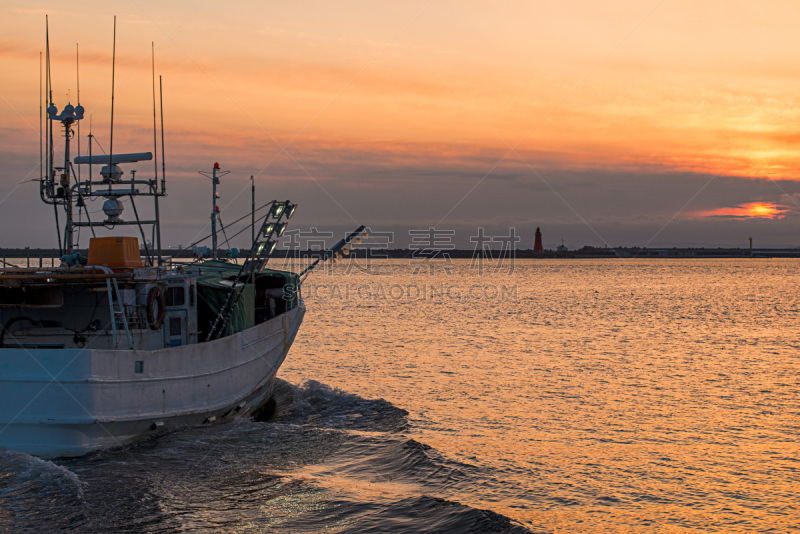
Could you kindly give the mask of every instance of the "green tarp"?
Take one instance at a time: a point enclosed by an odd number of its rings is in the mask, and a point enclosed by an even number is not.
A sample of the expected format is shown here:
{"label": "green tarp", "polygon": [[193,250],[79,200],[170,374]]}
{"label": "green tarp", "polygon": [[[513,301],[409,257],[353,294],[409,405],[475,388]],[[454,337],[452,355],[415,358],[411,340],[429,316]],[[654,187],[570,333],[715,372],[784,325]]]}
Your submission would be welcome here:
{"label": "green tarp", "polygon": [[[298,281],[295,273],[267,269],[255,275],[256,284],[249,283],[244,285],[237,305],[232,314],[231,319],[223,335],[228,335],[255,326],[256,286],[261,290],[265,288],[290,286],[293,298],[289,301],[285,301],[278,313],[282,313],[297,306],[297,297],[296,293]],[[201,323],[213,322],[224,304],[232,287],[232,280],[236,278],[240,271],[240,266],[235,264],[217,260],[207,260],[200,265],[202,275],[198,276],[198,284],[197,291],[199,303],[198,318]],[[211,324],[199,324],[200,330],[205,331],[210,330]]]}
{"label": "green tarp", "polygon": [[[232,314],[231,319],[223,335],[227,336],[254,326],[255,322],[254,310],[255,306],[255,285],[247,284],[241,289],[242,293]],[[206,280],[199,279],[197,288],[199,303],[205,303],[209,308],[210,316],[216,316],[226,301],[231,288],[231,282],[214,277]]]}

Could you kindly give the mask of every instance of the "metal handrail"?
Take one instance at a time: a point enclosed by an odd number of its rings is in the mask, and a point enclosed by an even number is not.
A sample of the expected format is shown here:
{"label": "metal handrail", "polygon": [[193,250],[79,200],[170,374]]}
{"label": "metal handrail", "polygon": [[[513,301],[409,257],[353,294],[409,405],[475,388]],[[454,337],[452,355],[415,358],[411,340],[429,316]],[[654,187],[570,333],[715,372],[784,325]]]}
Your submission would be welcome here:
{"label": "metal handrail", "polygon": [[[112,340],[114,348],[118,348],[116,323],[115,318],[115,314],[112,291],[112,284],[117,297],[117,301],[119,305],[119,310],[122,318],[125,331],[129,344],[130,349],[134,348],[133,340],[130,331],[124,306],[116,278],[109,276],[106,280],[107,289],[109,301],[110,314],[112,330]],[[86,265],[85,270],[96,269],[110,275],[115,273],[109,268],[104,266],[92,266]]]}

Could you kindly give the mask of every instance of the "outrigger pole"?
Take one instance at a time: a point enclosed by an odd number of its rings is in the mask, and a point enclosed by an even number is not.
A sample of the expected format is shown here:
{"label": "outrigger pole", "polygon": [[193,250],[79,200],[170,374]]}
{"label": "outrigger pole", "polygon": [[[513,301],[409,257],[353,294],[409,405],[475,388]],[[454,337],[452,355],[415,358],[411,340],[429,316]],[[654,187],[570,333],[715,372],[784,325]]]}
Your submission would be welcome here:
{"label": "outrigger pole", "polygon": [[343,239],[327,250],[310,265],[298,275],[301,281],[307,273],[311,272],[320,262],[324,262],[328,260],[334,261],[338,257],[349,255],[356,245],[361,243],[363,239],[369,238],[364,225],[362,225]]}

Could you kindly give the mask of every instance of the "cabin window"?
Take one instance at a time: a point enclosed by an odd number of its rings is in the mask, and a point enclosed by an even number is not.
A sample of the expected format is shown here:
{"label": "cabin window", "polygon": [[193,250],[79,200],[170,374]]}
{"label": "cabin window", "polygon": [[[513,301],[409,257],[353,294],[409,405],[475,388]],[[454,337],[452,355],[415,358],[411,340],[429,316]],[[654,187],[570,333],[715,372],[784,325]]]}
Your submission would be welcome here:
{"label": "cabin window", "polygon": [[168,286],[165,293],[165,303],[167,307],[178,306],[183,306],[185,302],[185,288],[182,286]]}
{"label": "cabin window", "polygon": [[181,335],[181,322],[182,322],[180,317],[173,317],[169,319],[169,335],[172,337],[176,337]]}
{"label": "cabin window", "polygon": [[196,289],[194,284],[190,284],[189,289],[189,306],[192,307],[195,305],[195,289]]}

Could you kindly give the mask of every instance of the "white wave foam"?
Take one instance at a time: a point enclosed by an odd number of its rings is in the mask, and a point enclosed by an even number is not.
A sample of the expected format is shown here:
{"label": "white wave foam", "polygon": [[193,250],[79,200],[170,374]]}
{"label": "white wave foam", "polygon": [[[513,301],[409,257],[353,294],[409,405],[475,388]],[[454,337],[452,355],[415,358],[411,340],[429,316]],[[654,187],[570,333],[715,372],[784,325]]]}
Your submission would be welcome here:
{"label": "white wave foam", "polygon": [[0,470],[4,475],[0,480],[0,496],[5,496],[11,494],[17,494],[21,491],[51,492],[52,491],[72,493],[74,497],[82,498],[84,484],[77,475],[65,467],[21,452],[0,448]]}
{"label": "white wave foam", "polygon": [[384,399],[366,399],[316,381],[311,380],[299,387],[278,379],[275,389],[277,408],[275,419],[279,422],[287,424],[306,424],[320,427],[382,431],[400,431],[407,427],[407,411],[396,407]]}

